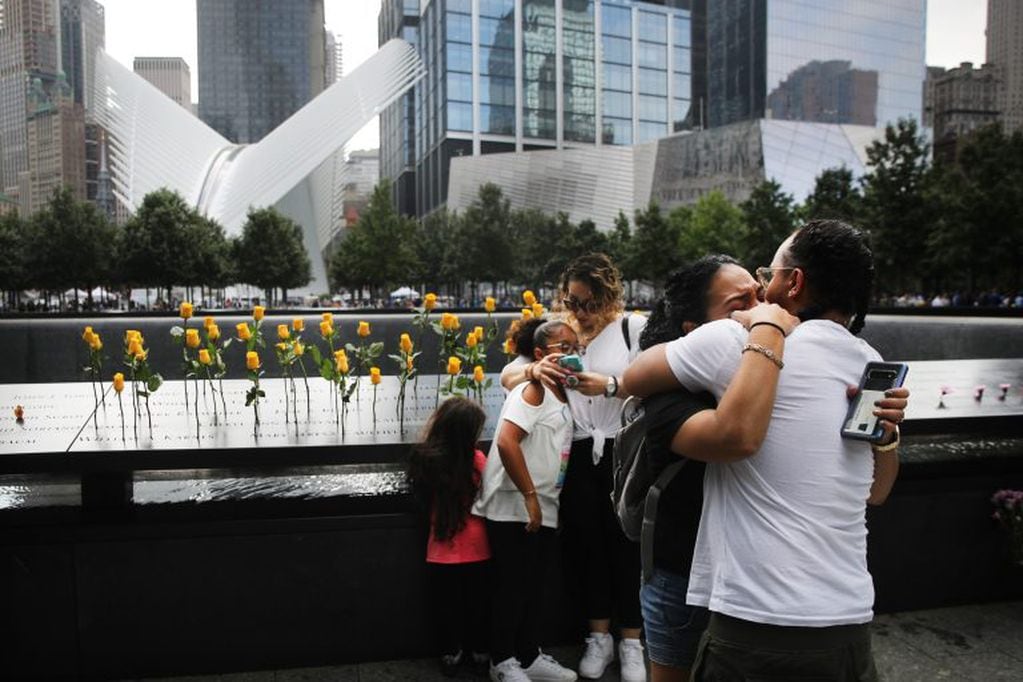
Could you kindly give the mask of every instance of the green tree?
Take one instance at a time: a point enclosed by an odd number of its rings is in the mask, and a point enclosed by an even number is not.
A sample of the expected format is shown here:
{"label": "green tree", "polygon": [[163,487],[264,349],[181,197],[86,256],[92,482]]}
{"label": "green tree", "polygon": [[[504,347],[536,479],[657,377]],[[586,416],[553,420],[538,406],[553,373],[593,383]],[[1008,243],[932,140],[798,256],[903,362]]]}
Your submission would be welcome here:
{"label": "green tree", "polygon": [[235,242],[235,261],[237,275],[240,281],[256,286],[264,290],[268,304],[273,304],[275,289],[281,289],[285,301],[288,289],[303,286],[311,281],[311,263],[303,242],[301,226],[285,216],[272,207],[250,210],[240,238]]}
{"label": "green tree", "polygon": [[682,230],[679,242],[679,250],[685,261],[691,261],[712,253],[720,253],[735,256],[741,253],[745,227],[743,211],[732,204],[720,191],[714,191],[700,197],[698,201],[688,210],[688,216],[677,209],[686,220],[680,222]]}
{"label": "green tree", "polygon": [[825,170],[816,178],[814,189],[800,210],[804,220],[817,219],[836,219],[857,225],[862,218],[863,208],[863,197],[855,184],[852,171],[845,166]]}
{"label": "green tree", "polygon": [[632,255],[637,266],[635,273],[637,279],[648,282],[659,289],[669,273],[684,262],[683,257],[679,252],[678,246],[681,233],[681,222],[679,217],[689,209],[681,207],[672,212],[673,218],[667,217],[662,213],[658,204],[651,202],[645,210],[636,210],[634,219],[635,229],[631,237]]}
{"label": "green tree", "polygon": [[511,217],[510,202],[504,197],[501,188],[491,182],[480,185],[477,198],[466,208],[460,222],[461,232],[457,247],[460,255],[459,270],[472,286],[472,299],[477,300],[476,287],[480,281],[492,282],[496,291],[497,282],[507,280],[515,273],[514,252],[511,237]]}
{"label": "green tree", "polygon": [[772,179],[761,183],[754,188],[749,198],[739,206],[744,216],[745,224],[741,234],[741,250],[737,253],[733,254],[751,270],[762,265],[769,265],[779,244],[795,229],[796,215],[792,196],[782,192],[781,185]]}
{"label": "green tree", "polygon": [[116,255],[112,246],[116,241],[117,230],[92,204],[76,200],[69,187],[56,190],[46,205],[31,218],[28,245],[28,257],[31,271],[42,288],[52,291],[61,291],[72,287],[85,290],[88,303],[92,305],[92,291],[97,285],[110,283],[113,262]]}
{"label": "green tree", "polygon": [[26,257],[27,225],[15,212],[0,216],[0,290],[5,293],[8,307],[15,308],[19,301],[19,292],[28,286],[27,280]]}
{"label": "green tree", "polygon": [[638,271],[632,255],[632,233],[628,218],[623,211],[619,211],[608,238],[608,255],[619,268],[625,280],[630,281],[638,278]]}
{"label": "green tree", "polygon": [[330,279],[337,286],[345,286],[357,290],[368,285],[379,298],[384,288],[391,285],[408,283],[410,276],[414,275],[418,265],[418,260],[415,250],[417,229],[413,219],[397,214],[391,199],[391,183],[385,179],[375,187],[369,203],[348,235],[340,244],[330,263]]}
{"label": "green tree", "polygon": [[863,178],[865,225],[870,231],[879,281],[884,285],[899,290],[915,287],[923,276],[922,266],[928,226],[932,224],[933,214],[926,201],[929,179],[926,143],[913,119],[900,119],[895,126],[887,125],[883,140],[874,141],[867,150],[869,173]]}
{"label": "green tree", "polygon": [[[559,262],[550,245],[550,241],[558,228],[558,221],[544,211],[534,208],[513,211],[511,219],[514,250],[514,260],[516,267],[511,278],[532,290],[539,291],[542,287],[551,285],[558,276],[565,263]],[[552,275],[553,270],[558,271]]]}
{"label": "green tree", "polygon": [[198,276],[194,273],[201,263],[199,246],[192,238],[196,211],[187,204],[181,195],[168,189],[160,189],[146,195],[134,216],[127,222],[118,242],[121,267],[120,279],[124,284],[148,288],[153,287],[166,292],[166,301],[171,301],[173,285],[193,281]]}
{"label": "green tree", "polygon": [[933,228],[927,239],[929,259],[935,282],[940,288],[961,287],[974,291],[983,288],[1020,289],[1023,264],[1023,136],[1019,132],[1007,137],[996,124],[978,130],[963,142],[955,164],[944,164],[933,169],[928,203],[936,207]]}
{"label": "green tree", "polygon": [[440,291],[442,286],[449,288],[458,278],[452,245],[456,243],[460,230],[458,223],[460,218],[457,214],[442,208],[426,216],[416,227],[414,240],[416,259],[415,278],[426,286],[426,291]]}

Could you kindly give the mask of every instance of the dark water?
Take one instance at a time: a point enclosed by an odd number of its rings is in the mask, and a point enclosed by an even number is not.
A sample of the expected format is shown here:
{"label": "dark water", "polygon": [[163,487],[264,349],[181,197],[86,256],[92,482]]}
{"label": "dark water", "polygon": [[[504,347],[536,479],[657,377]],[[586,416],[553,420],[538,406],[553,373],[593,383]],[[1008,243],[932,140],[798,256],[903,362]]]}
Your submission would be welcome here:
{"label": "dark water", "polygon": [[[256,471],[216,470],[161,472],[136,472],[134,480],[134,500],[137,505],[196,504],[215,502],[274,499],[309,500],[342,497],[346,498],[404,494],[407,490],[402,464],[394,463],[311,467],[290,470],[280,475],[269,475]],[[1023,438],[924,436],[905,438],[899,456],[903,464],[982,460],[988,458],[1023,457]],[[1,476],[0,481],[0,511],[53,507],[80,507],[80,485],[75,477],[33,476]]]}

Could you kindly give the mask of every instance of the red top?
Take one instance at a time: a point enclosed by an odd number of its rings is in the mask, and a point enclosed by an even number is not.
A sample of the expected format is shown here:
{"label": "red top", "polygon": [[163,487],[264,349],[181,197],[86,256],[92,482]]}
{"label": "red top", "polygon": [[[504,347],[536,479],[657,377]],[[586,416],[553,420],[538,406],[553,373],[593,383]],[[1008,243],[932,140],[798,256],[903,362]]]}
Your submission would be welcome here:
{"label": "red top", "polygon": [[[491,555],[487,538],[484,519],[469,513],[464,527],[449,540],[441,541],[436,539],[432,522],[428,543],[426,562],[431,563],[451,564],[476,562],[489,559]],[[482,451],[476,450],[474,454],[474,467],[478,480],[481,479],[487,458]]]}

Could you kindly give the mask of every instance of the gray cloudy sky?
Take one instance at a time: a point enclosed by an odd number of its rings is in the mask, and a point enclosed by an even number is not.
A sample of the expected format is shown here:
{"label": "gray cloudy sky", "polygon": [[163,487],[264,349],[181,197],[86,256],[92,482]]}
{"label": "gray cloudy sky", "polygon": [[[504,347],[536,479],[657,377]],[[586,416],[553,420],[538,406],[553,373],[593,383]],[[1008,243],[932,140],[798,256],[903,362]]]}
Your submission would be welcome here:
{"label": "gray cloudy sky", "polygon": [[[197,98],[196,69],[196,0],[98,0],[106,9],[106,50],[130,69],[135,56],[181,56],[191,68],[193,100]],[[985,55],[986,0],[928,0],[928,11],[926,56],[928,65],[951,67],[967,60],[981,65]],[[377,18],[381,0],[325,0],[326,21],[328,30],[340,35],[343,46],[345,73],[356,67],[377,49]],[[353,139],[348,149],[371,148],[378,146],[378,127],[375,119]]]}

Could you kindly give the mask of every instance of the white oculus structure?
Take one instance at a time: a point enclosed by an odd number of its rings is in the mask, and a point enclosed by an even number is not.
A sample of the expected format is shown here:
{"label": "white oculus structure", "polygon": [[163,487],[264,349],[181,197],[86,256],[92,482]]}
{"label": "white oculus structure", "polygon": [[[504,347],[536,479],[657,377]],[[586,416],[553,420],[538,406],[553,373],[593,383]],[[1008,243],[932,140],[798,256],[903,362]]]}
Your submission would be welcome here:
{"label": "white oculus structure", "polygon": [[426,72],[413,46],[401,39],[392,39],[352,73],[338,80],[256,144],[240,145],[231,143],[149,83],[101,50],[97,53],[94,89],[97,117],[109,134],[109,161],[115,196],[133,212],[148,193],[163,188],[175,190],[202,213],[219,222],[230,236],[240,234],[249,209],[273,206],[302,226],[305,246],[311,257],[313,280],[306,289],[320,294],[328,290],[325,264],[319,256],[340,223],[340,158],[344,144],[374,117],[413,86]]}

